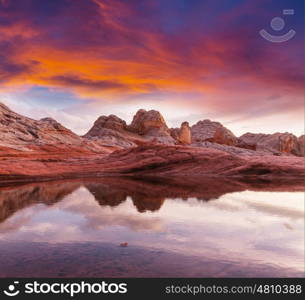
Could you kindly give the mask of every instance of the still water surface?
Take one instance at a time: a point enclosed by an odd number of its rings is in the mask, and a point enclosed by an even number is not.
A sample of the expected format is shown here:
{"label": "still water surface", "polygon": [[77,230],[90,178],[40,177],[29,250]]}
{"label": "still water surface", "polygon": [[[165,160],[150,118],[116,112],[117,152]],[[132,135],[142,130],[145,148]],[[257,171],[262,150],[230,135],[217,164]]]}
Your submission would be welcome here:
{"label": "still water surface", "polygon": [[[283,192],[276,192],[261,188],[254,191],[250,191],[235,183],[206,181],[196,186],[150,182],[114,178],[108,179],[77,180],[30,184],[0,188],[0,277],[104,277],[293,277],[304,277],[304,193],[299,191]],[[128,247],[121,247],[120,243],[128,243]]]}

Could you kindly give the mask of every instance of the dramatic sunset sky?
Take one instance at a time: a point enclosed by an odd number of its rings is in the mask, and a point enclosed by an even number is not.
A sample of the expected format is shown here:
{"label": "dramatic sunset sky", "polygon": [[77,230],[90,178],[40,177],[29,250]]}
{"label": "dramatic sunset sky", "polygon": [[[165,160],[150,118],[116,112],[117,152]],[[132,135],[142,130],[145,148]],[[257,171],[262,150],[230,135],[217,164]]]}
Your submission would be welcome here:
{"label": "dramatic sunset sky", "polygon": [[[170,126],[179,126],[182,121],[188,120],[191,125],[201,119],[207,118],[221,122],[238,135],[249,131],[270,133],[289,131],[299,135],[303,132],[304,124],[304,0],[103,0],[0,0],[0,100],[19,113],[37,119],[47,116],[53,117],[67,127],[80,134],[85,133],[99,115],[115,114],[129,122],[136,111],[140,108],[160,110]],[[283,35],[292,28],[297,34],[289,41],[282,43],[272,43],[263,39],[258,33],[262,28],[274,35]],[[269,26],[273,17],[282,17],[287,24],[281,31],[275,31]],[[283,15],[283,9],[294,9],[295,15]]]}

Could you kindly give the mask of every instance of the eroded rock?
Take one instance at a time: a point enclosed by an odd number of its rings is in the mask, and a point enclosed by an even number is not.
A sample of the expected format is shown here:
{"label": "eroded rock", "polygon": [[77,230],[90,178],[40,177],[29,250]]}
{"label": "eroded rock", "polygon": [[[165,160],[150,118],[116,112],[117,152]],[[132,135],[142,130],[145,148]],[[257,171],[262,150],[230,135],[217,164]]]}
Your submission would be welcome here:
{"label": "eroded rock", "polygon": [[267,152],[275,155],[290,154],[298,156],[302,156],[302,148],[301,144],[296,136],[290,133],[284,133],[265,134],[259,133],[260,134],[251,133],[247,133],[241,136],[238,140],[238,146],[244,148]]}
{"label": "eroded rock", "polygon": [[214,122],[209,120],[198,121],[195,125],[191,126],[192,143],[197,144],[195,143],[209,142],[233,146],[237,144],[237,139],[235,135],[228,129],[218,122]]}

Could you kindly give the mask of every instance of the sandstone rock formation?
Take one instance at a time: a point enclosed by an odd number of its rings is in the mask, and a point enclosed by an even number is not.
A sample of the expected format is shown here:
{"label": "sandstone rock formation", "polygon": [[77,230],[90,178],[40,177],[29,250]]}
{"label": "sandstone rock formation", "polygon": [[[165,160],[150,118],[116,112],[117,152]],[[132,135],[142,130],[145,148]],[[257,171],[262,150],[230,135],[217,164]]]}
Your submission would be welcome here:
{"label": "sandstone rock formation", "polygon": [[175,144],[176,142],[174,138],[170,135],[170,131],[166,124],[165,120],[159,112],[154,110],[148,111],[141,109],[135,115],[131,124],[127,126],[126,122],[113,115],[100,117],[95,123],[94,125],[84,137],[101,143],[106,146],[117,146],[121,148],[128,148],[144,142],[155,141],[153,142],[168,144]]}
{"label": "sandstone rock formation", "polygon": [[148,135],[151,130],[157,129],[161,131],[165,131],[169,130],[164,119],[162,115],[157,111],[153,110],[147,111],[143,109],[139,109],[141,110],[138,110],[132,121],[132,122],[129,127],[130,130],[137,133],[141,135],[146,135],[147,133]]}
{"label": "sandstone rock formation", "polygon": [[232,154],[239,156],[265,156],[270,155],[270,153],[263,151],[257,150],[259,151],[253,150],[250,148],[244,147],[246,148],[234,146],[227,146],[229,145],[215,143],[209,142],[206,141],[206,142],[197,143],[192,146],[207,148],[215,149],[219,150]]}
{"label": "sandstone rock formation", "polygon": [[187,145],[187,144],[191,144],[191,131],[188,122],[183,122],[180,128],[174,128],[170,129],[170,133],[173,138],[179,143]]}
{"label": "sandstone rock formation", "polygon": [[93,126],[89,131],[84,137],[94,141],[97,141],[101,143],[106,146],[116,146],[124,148],[135,146],[134,140],[139,138],[127,130],[127,126],[126,122],[114,115],[107,116],[102,116],[97,119]]}
{"label": "sandstone rock formation", "polygon": [[148,144],[135,148],[113,152],[104,159],[107,160],[107,168],[104,172],[117,172],[121,174],[131,174],[139,176],[154,176],[155,173],[159,176],[225,176],[248,177],[261,177],[266,178],[279,177],[297,177],[301,178],[304,174],[304,159],[299,157],[291,157],[287,156],[281,157],[271,155],[261,156],[238,156],[219,150],[206,148],[181,146],[168,146],[160,144],[154,145]]}
{"label": "sandstone rock formation", "polygon": [[138,134],[148,140],[154,140],[160,143],[169,144],[175,144],[176,141],[172,137],[164,119],[162,115],[158,111],[154,110],[147,111],[143,109],[140,109],[133,118],[132,123],[128,126],[129,130],[133,132]]}
{"label": "sandstone rock formation", "polygon": [[258,151],[262,151],[274,154],[275,155],[287,154],[291,154],[299,156],[302,156],[302,141],[301,143],[302,137],[300,137],[300,142],[298,139],[295,135],[286,132],[286,133],[262,134],[247,133],[241,136],[238,140],[238,146],[244,148],[252,149]]}
{"label": "sandstone rock formation", "polygon": [[233,146],[237,144],[237,139],[234,134],[220,123],[218,122],[213,122],[209,120],[202,120],[204,121],[200,121],[196,124],[191,127],[192,143],[194,144],[204,142],[209,142]]}
{"label": "sandstone rock formation", "polygon": [[100,132],[99,131],[100,129],[104,129],[104,128],[118,131],[122,131],[126,130],[127,126],[125,121],[114,115],[110,115],[107,117],[108,116],[103,116],[99,117],[92,128],[88,133],[89,134],[93,136],[98,136]]}
{"label": "sandstone rock formation", "polygon": [[22,151],[45,150],[49,149],[51,151],[55,147],[57,150],[61,148],[69,148],[78,147],[79,151],[103,151],[105,150],[96,144],[92,144],[77,135],[70,130],[66,128],[52,118],[44,118],[40,120],[35,120],[23,116],[11,111],[8,107],[1,103],[0,104],[0,147],[5,147]]}
{"label": "sandstone rock formation", "polygon": [[[113,115],[100,117],[89,131],[85,137],[78,136],[51,118],[45,118],[37,121],[20,115],[1,104],[0,109],[0,183],[6,181],[48,180],[54,178],[115,175],[134,176],[222,176],[277,178],[301,178],[304,174],[304,158],[299,157],[304,150],[304,136],[297,138],[290,133],[269,135],[259,134],[245,134],[238,141],[233,134],[219,123],[207,120],[199,122],[190,129],[187,122],[182,123],[181,128],[169,129],[160,113],[156,111],[139,110],[129,127],[124,121]],[[192,141],[191,146],[185,145]],[[276,156],[283,153],[286,155]]]}
{"label": "sandstone rock formation", "polygon": [[300,156],[303,156],[304,158],[305,154],[305,135],[301,135],[298,139],[299,148],[299,152]]}
{"label": "sandstone rock formation", "polygon": [[25,145],[30,142],[47,143],[53,144],[58,143],[74,143],[80,140],[78,136],[71,131],[67,129],[60,124],[54,120],[50,118],[45,118],[38,121],[22,116],[12,111],[7,107],[3,104],[0,103],[0,144],[5,145],[18,146]]}
{"label": "sandstone rock formation", "polygon": [[303,180],[304,174],[304,158],[293,156],[276,156],[272,155],[260,156],[240,156],[215,149],[177,145],[147,144],[140,146],[116,151],[110,154],[99,155],[73,154],[54,156],[39,155],[31,156],[7,156],[4,152],[3,160],[0,153],[0,182],[14,181],[41,180],[47,180],[57,178],[67,178],[101,176],[140,176],[141,178],[148,177],[176,176],[186,178],[194,176],[213,176],[251,178],[278,179],[284,178],[289,179],[293,178]]}
{"label": "sandstone rock formation", "polygon": [[84,155],[76,157],[66,156],[60,156],[55,159],[50,159],[44,155],[40,157],[8,157],[0,162],[0,180],[31,180],[39,178],[44,179],[63,177],[107,176],[109,175],[128,176],[187,176],[215,176],[279,178],[303,178],[304,174],[304,159],[300,157],[290,156],[276,156],[272,155],[262,156],[239,156],[215,149],[174,145],[151,144],[147,144],[140,146],[116,151],[107,155]]}
{"label": "sandstone rock formation", "polygon": [[287,133],[283,134],[276,133],[272,135],[247,133],[238,139],[231,131],[218,122],[207,120],[200,121],[190,128],[188,122],[183,122],[180,128],[168,128],[163,116],[156,110],[147,111],[141,108],[135,115],[131,124],[127,126],[126,122],[113,115],[100,117],[89,131],[84,137],[90,140],[101,144],[108,147],[128,148],[144,144],[148,142],[159,143],[167,145],[172,145],[179,144],[186,145],[191,144],[195,147],[201,147],[217,149],[236,155],[248,156],[267,155],[271,154],[276,155],[295,155],[300,156],[304,155],[304,136],[298,139],[292,134]]}

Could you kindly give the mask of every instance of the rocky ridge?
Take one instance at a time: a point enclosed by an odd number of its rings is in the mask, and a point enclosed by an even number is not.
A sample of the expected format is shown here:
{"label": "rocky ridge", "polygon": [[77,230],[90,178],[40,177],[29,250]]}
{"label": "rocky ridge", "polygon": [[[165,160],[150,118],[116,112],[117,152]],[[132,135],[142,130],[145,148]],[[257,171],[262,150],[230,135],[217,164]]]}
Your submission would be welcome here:
{"label": "rocky ridge", "polygon": [[104,145],[125,148],[133,147],[146,142],[152,142],[168,145],[191,145],[194,147],[200,147],[211,148],[221,150],[232,154],[239,155],[288,155],[304,156],[304,135],[298,138],[291,133],[259,134],[247,133],[238,138],[228,129],[218,122],[214,122],[210,120],[202,120],[190,127],[188,122],[183,122],[180,128],[169,128],[166,123],[163,117],[158,111],[153,110],[147,111],[141,108],[134,117],[130,125],[127,125],[126,122],[113,115],[100,117],[89,131],[84,137],[90,140],[98,141]]}
{"label": "rocky ridge", "polygon": [[304,174],[304,158],[293,156],[275,156],[271,155],[261,156],[240,156],[219,150],[215,149],[199,147],[194,147],[182,145],[168,145],[149,143],[139,146],[115,151],[106,155],[95,154],[97,155],[59,156],[44,156],[39,155],[31,156],[15,156],[9,157],[0,155],[0,181],[47,180],[57,178],[66,178],[85,177],[92,176],[96,177],[103,176],[140,176],[141,178],[150,177],[167,177],[171,176],[189,178],[195,176],[250,178],[276,179],[285,178],[298,178],[303,180]]}
{"label": "rocky ridge", "polygon": [[243,148],[251,149],[257,151],[261,151],[276,155],[289,154],[300,156],[304,156],[304,135],[298,138],[294,135],[290,133],[286,132],[286,133],[263,134],[261,133],[257,134],[251,133],[247,133],[239,137],[237,146]]}
{"label": "rocky ridge", "polygon": [[38,120],[34,120],[16,113],[11,110],[6,106],[0,102],[0,148],[22,151],[67,151],[68,149],[73,152],[73,150],[81,152],[110,152],[98,143],[93,143],[79,136],[63,126],[55,120],[51,118],[45,118]]}
{"label": "rocky ridge", "polygon": [[169,145],[174,145],[177,141],[170,135],[170,130],[167,126],[163,116],[156,110],[147,111],[141,108],[134,117],[130,125],[127,125],[126,122],[113,115],[100,117],[89,131],[84,137],[91,140],[98,140],[108,145],[115,145],[124,148],[132,147],[140,143],[153,141]]}
{"label": "rocky ridge", "polygon": [[80,137],[54,120],[49,118],[34,120],[15,113],[1,103],[0,108],[0,182],[10,180],[16,181],[57,178],[93,176],[177,176],[206,176],[280,178],[301,178],[304,174],[304,158],[300,157],[304,148],[304,136],[297,138],[290,133],[268,135],[260,134],[246,134],[239,138],[235,137],[233,133],[219,123],[208,120],[200,121],[191,127],[187,122],[182,123],[180,128],[169,128],[161,114],[156,111],[139,110],[130,125],[114,115],[100,117],[85,136]]}
{"label": "rocky ridge", "polygon": [[92,127],[82,138],[51,118],[44,118],[40,120],[34,120],[15,113],[6,106],[0,103],[0,147],[24,151],[42,150],[51,151],[68,147],[80,151],[103,152],[107,153],[119,149],[125,149],[149,142],[160,143],[166,145],[191,145],[195,147],[200,147],[216,149],[236,155],[256,156],[261,155],[287,155],[304,156],[304,135],[297,137],[290,133],[259,134],[247,133],[238,138],[228,129],[220,123],[209,120],[200,121],[190,127],[188,122],[183,122],[180,128],[169,128],[161,114],[155,110],[147,111],[141,108],[135,115],[130,125],[115,115],[102,116],[97,119]]}

